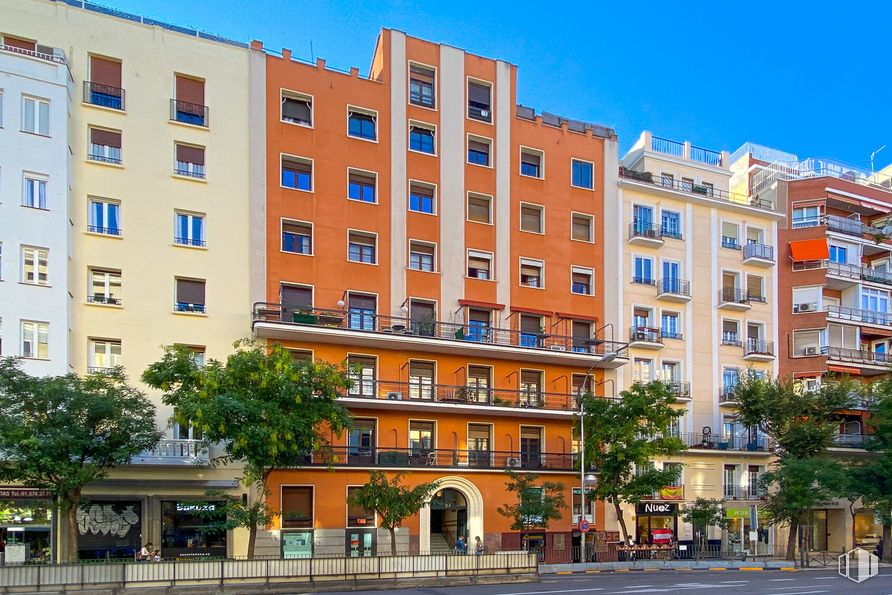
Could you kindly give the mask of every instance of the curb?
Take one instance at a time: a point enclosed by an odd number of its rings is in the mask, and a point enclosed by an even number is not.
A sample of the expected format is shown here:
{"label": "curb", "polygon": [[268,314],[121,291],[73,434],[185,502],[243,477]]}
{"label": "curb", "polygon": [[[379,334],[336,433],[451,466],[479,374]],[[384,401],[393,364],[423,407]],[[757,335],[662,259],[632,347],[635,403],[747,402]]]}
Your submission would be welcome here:
{"label": "curb", "polygon": [[690,567],[668,568],[655,568],[649,567],[646,568],[593,569],[585,570],[560,571],[549,573],[542,573],[542,576],[556,576],[596,574],[607,574],[644,572],[686,572],[693,571],[720,572],[733,571],[752,572],[773,571],[800,572],[800,569],[793,567],[708,567],[694,568]]}

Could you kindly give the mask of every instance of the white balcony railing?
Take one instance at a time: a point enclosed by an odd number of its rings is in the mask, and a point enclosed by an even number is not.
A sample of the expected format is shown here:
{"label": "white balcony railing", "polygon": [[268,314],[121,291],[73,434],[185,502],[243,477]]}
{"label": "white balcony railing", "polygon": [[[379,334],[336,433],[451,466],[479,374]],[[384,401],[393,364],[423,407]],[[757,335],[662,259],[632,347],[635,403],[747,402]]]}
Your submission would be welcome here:
{"label": "white balcony railing", "polygon": [[209,453],[207,448],[201,441],[192,439],[161,439],[153,450],[144,452],[134,458],[132,463],[146,465],[192,465],[209,463]]}

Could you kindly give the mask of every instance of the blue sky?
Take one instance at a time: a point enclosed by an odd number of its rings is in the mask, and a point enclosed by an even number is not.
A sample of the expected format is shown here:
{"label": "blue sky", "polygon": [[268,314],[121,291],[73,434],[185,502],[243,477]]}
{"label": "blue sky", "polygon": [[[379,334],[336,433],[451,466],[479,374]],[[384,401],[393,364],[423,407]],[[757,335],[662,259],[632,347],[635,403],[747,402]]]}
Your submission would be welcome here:
{"label": "blue sky", "polygon": [[367,72],[379,28],[391,27],[428,40],[447,43],[484,56],[508,60],[518,66],[518,102],[546,111],[615,127],[623,154],[644,130],[708,148],[732,150],[748,140],[798,154],[800,158],[826,155],[867,169],[870,152],[887,143],[891,145],[876,157],[877,169],[892,162],[892,90],[888,33],[892,3],[845,2],[800,4],[788,2],[759,2],[595,1],[571,3],[432,1],[416,2],[257,0],[221,0],[186,3],[182,0],[98,0],[105,5],[245,41],[260,38],[269,49],[289,48],[301,58],[324,57],[329,65],[345,69],[354,65]]}

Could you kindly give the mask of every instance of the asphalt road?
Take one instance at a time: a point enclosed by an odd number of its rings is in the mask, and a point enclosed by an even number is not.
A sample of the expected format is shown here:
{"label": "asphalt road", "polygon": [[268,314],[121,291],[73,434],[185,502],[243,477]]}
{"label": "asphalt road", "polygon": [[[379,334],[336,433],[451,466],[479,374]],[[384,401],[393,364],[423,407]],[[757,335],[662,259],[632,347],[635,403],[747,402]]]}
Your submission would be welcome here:
{"label": "asphalt road", "polygon": [[[775,595],[811,595],[849,593],[887,595],[892,593],[892,568],[883,568],[880,575],[858,584],[838,575],[836,571],[805,571],[795,572],[773,571],[677,571],[610,573],[587,575],[544,575],[539,583],[453,587],[445,588],[428,587],[396,590],[399,594],[436,595],[609,595],[655,593],[676,593],[680,595],[708,590],[720,590],[720,595],[729,593]],[[351,595],[359,593],[379,594],[383,591],[349,591]]]}

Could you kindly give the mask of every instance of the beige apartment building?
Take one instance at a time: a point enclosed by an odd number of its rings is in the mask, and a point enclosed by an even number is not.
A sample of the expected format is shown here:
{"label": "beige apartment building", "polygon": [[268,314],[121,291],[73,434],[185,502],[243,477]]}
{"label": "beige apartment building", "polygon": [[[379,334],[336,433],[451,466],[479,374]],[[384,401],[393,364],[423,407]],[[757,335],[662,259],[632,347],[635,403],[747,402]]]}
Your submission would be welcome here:
{"label": "beige apartment building", "polygon": [[[263,135],[263,126],[251,126],[251,88],[263,93],[264,59],[260,52],[255,82],[250,79],[252,52],[246,46],[187,29],[92,5],[39,0],[0,0],[1,34],[21,44],[62,48],[69,62],[72,94],[68,123],[71,168],[68,182],[70,215],[69,281],[69,370],[81,374],[123,364],[133,384],[147,390],[138,379],[147,365],[161,357],[164,344],[190,345],[198,358],[225,358],[238,338],[250,336],[250,197],[261,196],[252,189],[248,154],[262,155],[250,145]],[[162,548],[166,556],[243,554],[233,534],[205,534],[194,528],[202,522],[192,502],[213,487],[242,492],[234,481],[240,470],[207,467],[211,453],[201,450],[191,428],[168,423],[171,410],[160,403],[160,395],[150,392],[158,403],[158,425],[167,433],[155,452],[145,454],[89,490],[82,514],[81,558],[127,557],[146,540]],[[103,521],[117,519],[127,527],[111,535]]]}
{"label": "beige apartment building", "polygon": [[662,529],[671,529],[681,541],[693,539],[692,528],[679,520],[681,506],[699,497],[724,499],[733,526],[724,536],[713,534],[710,539],[724,539],[733,548],[764,552],[774,541],[768,530],[758,528],[756,508],[761,495],[756,482],[770,460],[768,438],[737,423],[731,388],[748,369],[757,374],[776,374],[777,313],[776,306],[777,284],[775,246],[778,224],[784,217],[770,204],[729,193],[729,153],[710,150],[644,133],[620,162],[615,228],[609,231],[621,248],[604,265],[619,278],[613,315],[620,339],[629,342],[629,365],[617,370],[616,392],[636,382],[662,381],[670,383],[685,414],[674,430],[690,447],[685,453],[655,465],[683,465],[681,480],[626,513],[638,544],[650,541]]}

